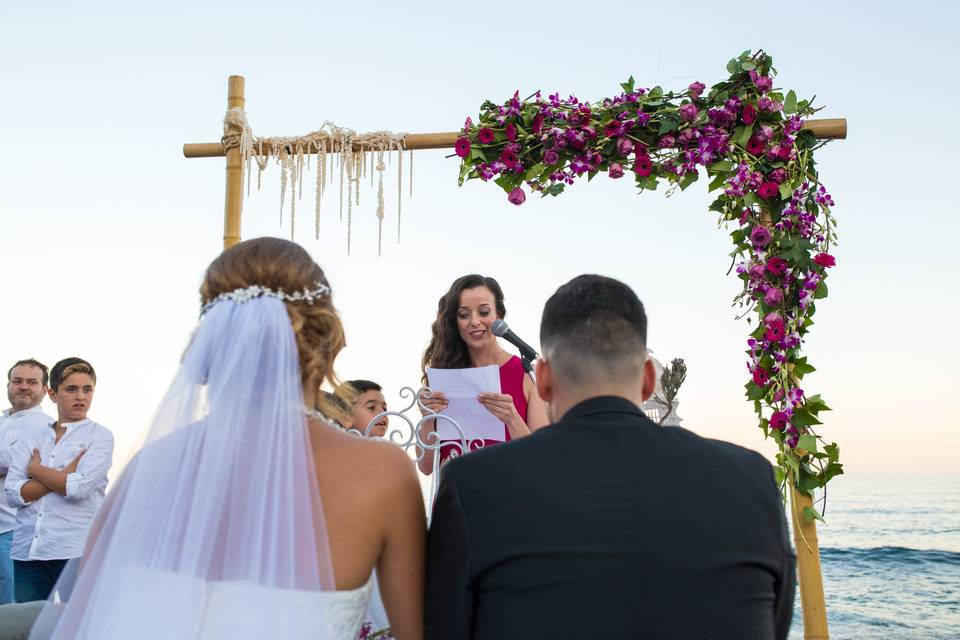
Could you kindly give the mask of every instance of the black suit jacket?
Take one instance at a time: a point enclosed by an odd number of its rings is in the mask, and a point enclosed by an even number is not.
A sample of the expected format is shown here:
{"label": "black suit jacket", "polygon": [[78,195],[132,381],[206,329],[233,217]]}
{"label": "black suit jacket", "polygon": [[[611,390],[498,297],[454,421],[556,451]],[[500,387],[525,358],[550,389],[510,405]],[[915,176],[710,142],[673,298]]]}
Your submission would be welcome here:
{"label": "black suit jacket", "polygon": [[788,541],[784,511],[769,463],[759,454],[725,442],[705,439],[679,427],[660,427],[645,417],[636,405],[620,397],[596,397],[575,406],[558,422],[523,439],[477,451],[450,461],[444,468],[429,535],[426,634],[427,640],[670,638],[751,640],[786,637],[790,626],[795,587],[795,557]]}

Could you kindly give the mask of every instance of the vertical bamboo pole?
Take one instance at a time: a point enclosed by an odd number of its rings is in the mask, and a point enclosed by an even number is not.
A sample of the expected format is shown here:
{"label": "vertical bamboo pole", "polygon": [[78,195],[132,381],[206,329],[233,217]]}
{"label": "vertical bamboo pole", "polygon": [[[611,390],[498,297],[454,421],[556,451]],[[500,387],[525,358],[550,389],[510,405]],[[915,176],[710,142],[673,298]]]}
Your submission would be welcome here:
{"label": "vertical bamboo pole", "polygon": [[[226,151],[226,174],[224,228],[223,242],[224,250],[236,244],[240,241],[243,196],[243,169],[240,148],[232,147]],[[229,76],[228,81],[228,108],[245,108],[245,99],[244,95],[245,83],[243,76]]]}
{"label": "vertical bamboo pole", "polygon": [[797,558],[797,568],[799,579],[804,636],[805,640],[828,640],[829,636],[827,621],[818,541],[815,520],[807,521],[803,515],[804,508],[812,505],[812,497],[801,492],[790,482],[790,493],[794,541]]}
{"label": "vertical bamboo pole", "polygon": [[[815,520],[807,522],[803,515],[804,508],[808,506],[812,507],[812,498],[797,490],[793,483],[794,478],[788,478],[787,484],[789,487],[794,540],[796,552],[804,635],[805,640],[829,640],[822,574]],[[762,207],[760,212],[761,222],[766,227],[772,226],[772,217],[768,207]]]}

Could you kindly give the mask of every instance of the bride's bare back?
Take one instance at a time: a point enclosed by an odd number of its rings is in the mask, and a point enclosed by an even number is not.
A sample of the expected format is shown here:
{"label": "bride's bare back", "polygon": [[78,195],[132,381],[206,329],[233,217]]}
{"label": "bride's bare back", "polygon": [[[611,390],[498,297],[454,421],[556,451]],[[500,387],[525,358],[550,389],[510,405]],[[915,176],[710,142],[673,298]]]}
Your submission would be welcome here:
{"label": "bride's bare back", "polygon": [[373,568],[377,568],[382,599],[395,636],[399,640],[418,639],[423,635],[423,606],[426,521],[422,496],[413,463],[403,450],[391,444],[352,437],[312,418],[308,422],[311,443],[324,514],[337,590],[355,589],[366,583]]}

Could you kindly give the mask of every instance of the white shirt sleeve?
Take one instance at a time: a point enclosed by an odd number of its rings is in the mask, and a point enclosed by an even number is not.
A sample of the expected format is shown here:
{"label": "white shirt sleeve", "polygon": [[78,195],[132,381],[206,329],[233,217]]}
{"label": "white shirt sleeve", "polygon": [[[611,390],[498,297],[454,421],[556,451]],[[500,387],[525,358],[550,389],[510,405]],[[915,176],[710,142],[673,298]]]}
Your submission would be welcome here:
{"label": "white shirt sleeve", "polygon": [[70,500],[82,500],[90,497],[94,492],[104,481],[112,465],[114,438],[109,430],[102,428],[90,442],[86,451],[78,464],[76,472],[66,475],[66,490],[65,499]]}
{"label": "white shirt sleeve", "polygon": [[22,486],[30,480],[25,473],[31,457],[33,448],[32,439],[24,432],[9,451],[10,461],[5,484],[6,501],[9,506],[15,508],[25,506],[29,503],[24,500],[21,494]]}

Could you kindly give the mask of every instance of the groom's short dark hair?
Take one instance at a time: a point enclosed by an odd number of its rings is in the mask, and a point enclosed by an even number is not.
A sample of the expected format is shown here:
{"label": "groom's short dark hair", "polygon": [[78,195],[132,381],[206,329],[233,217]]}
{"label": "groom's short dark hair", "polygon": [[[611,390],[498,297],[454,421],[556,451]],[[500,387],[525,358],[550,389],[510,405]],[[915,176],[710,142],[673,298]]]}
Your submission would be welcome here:
{"label": "groom's short dark hair", "polygon": [[558,376],[568,383],[582,384],[598,377],[622,381],[641,374],[646,357],[647,320],[642,303],[630,287],[616,279],[595,275],[581,275],[561,286],[549,299],[544,307],[540,332],[540,341],[545,356]]}

